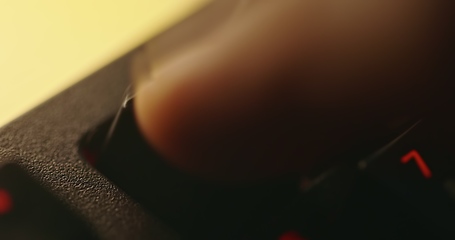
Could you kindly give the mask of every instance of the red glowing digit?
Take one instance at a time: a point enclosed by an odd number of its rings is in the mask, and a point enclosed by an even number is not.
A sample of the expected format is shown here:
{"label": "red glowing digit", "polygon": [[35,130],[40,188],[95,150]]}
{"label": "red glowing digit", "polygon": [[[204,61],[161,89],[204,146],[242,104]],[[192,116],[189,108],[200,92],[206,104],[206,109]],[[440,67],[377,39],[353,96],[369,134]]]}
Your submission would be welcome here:
{"label": "red glowing digit", "polygon": [[432,177],[432,173],[431,171],[423,159],[420,155],[416,150],[413,150],[401,158],[401,163],[405,164],[412,160],[413,159],[414,160],[425,178],[430,178]]}

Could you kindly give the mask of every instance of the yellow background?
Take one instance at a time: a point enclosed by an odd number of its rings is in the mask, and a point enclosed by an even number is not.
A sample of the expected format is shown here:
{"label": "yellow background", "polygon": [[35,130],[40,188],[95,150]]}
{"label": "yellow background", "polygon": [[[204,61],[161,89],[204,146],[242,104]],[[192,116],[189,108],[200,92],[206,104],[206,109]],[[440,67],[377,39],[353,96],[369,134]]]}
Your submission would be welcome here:
{"label": "yellow background", "polygon": [[115,59],[132,49],[206,4],[209,0],[0,0],[0,127],[5,124]]}

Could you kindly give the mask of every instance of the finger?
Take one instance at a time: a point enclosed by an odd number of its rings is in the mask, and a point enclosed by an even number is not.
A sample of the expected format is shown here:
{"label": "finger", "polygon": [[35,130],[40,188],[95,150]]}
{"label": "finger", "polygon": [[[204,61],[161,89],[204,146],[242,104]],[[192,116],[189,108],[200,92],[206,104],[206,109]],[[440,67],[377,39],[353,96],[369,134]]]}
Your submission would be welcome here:
{"label": "finger", "polygon": [[[433,72],[432,63],[428,61],[435,52],[431,27],[421,27],[434,24],[435,11],[429,1],[342,1],[346,4],[355,2],[357,8],[349,8],[336,1],[325,1],[316,3],[303,1],[269,1],[239,17],[210,37],[182,53],[172,63],[156,71],[154,80],[142,85],[138,91],[135,103],[138,124],[147,140],[171,163],[185,170],[207,178],[240,181],[264,178],[297,171],[305,172],[316,164],[341,152],[363,139],[380,134],[386,124],[400,117],[412,117],[418,110],[409,108],[419,101],[413,95],[428,87],[428,76]],[[411,88],[412,95],[405,93]]]}

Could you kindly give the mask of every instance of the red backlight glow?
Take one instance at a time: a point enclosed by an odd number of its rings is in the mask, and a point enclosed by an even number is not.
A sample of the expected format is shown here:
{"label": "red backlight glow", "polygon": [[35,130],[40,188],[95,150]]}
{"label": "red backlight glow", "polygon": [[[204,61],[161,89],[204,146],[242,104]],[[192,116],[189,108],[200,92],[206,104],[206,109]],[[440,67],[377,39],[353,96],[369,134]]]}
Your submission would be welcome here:
{"label": "red backlight glow", "polygon": [[309,240],[307,239],[302,237],[298,232],[294,231],[290,231],[288,232],[287,232],[280,236],[279,240]]}
{"label": "red backlight glow", "polygon": [[10,212],[13,206],[13,202],[11,197],[8,191],[4,190],[5,189],[0,189],[0,215]]}

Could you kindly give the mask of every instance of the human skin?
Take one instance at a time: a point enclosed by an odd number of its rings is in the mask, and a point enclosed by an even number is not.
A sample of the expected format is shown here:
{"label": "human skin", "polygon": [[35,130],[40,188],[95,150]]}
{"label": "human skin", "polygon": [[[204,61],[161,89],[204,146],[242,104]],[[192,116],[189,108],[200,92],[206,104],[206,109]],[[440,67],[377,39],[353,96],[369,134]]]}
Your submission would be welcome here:
{"label": "human skin", "polygon": [[138,125],[147,141],[171,164],[192,174],[211,180],[234,182],[256,181],[292,173],[306,174],[320,163],[337,161],[334,157],[361,142],[395,130],[395,126],[424,114],[438,98],[445,95],[448,88],[439,76],[443,76],[448,56],[450,26],[448,17],[452,11],[444,0],[284,0],[269,0],[260,2],[191,47],[174,56],[173,60],[155,70],[154,79],[138,85],[134,106]]}

